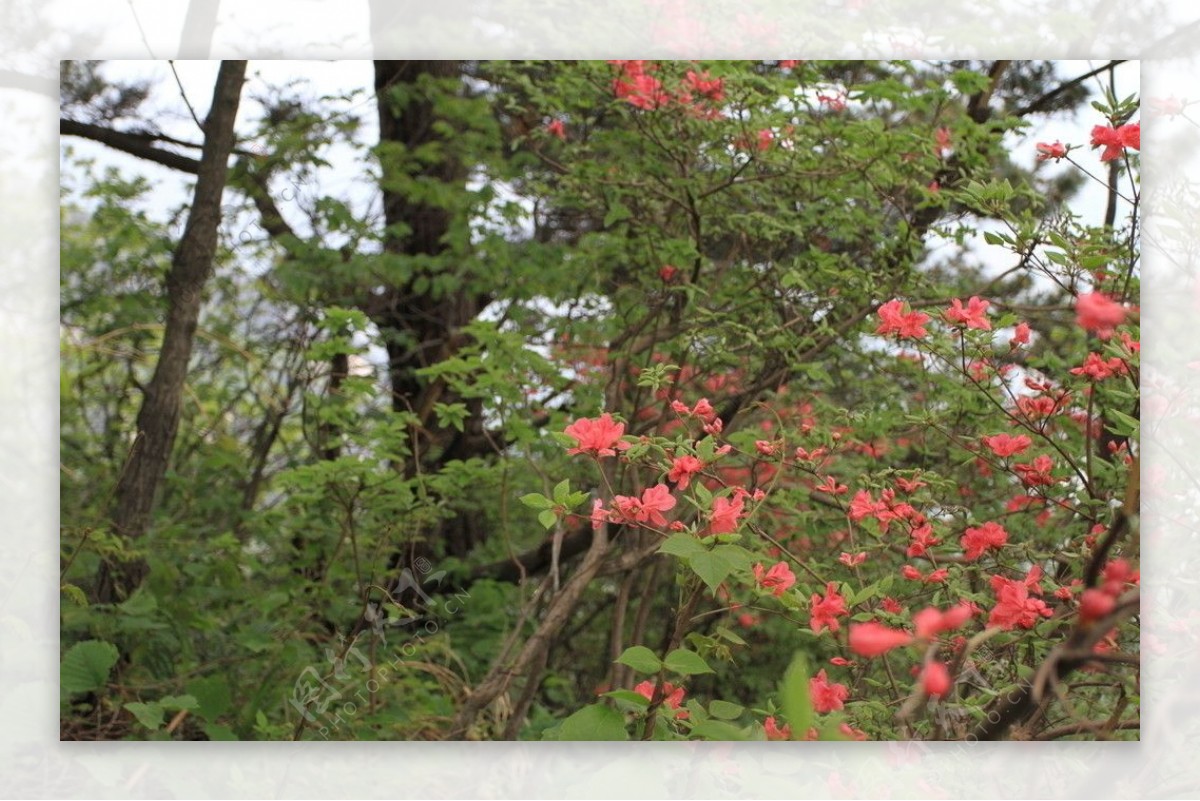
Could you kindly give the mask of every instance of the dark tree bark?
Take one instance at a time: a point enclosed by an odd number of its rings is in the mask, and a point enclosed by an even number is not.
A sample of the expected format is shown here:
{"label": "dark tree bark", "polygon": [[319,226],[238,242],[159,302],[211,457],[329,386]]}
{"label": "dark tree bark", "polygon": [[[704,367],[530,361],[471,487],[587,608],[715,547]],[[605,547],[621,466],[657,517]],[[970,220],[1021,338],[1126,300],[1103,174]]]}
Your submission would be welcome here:
{"label": "dark tree bark", "polygon": [[[138,415],[136,437],[116,488],[112,519],[114,531],[130,545],[135,545],[148,531],[155,497],[165,474],[179,425],[182,397],[205,285],[212,272],[221,215],[221,199],[228,172],[228,160],[234,145],[234,124],[246,68],[246,61],[223,61],[219,69],[211,108],[205,123],[205,137],[190,214],[166,280],[168,306],[161,352]],[[99,603],[112,603],[127,597],[143,581],[149,568],[143,558],[102,563],[95,594]]]}
{"label": "dark tree bark", "polygon": [[[463,435],[437,426],[433,413],[434,404],[461,401],[440,381],[423,379],[417,371],[451,357],[463,344],[461,328],[477,316],[483,303],[466,276],[452,289],[441,292],[417,288],[422,285],[432,287],[437,268],[418,268],[406,284],[389,287],[382,295],[372,298],[366,309],[383,334],[388,353],[393,409],[416,414],[421,422],[412,428],[414,455],[404,470],[412,476],[419,469],[435,472],[446,462],[474,455],[482,434],[482,410],[477,399],[464,400],[470,412]],[[456,210],[412,196],[396,186],[410,179],[430,180],[461,188],[466,186],[467,167],[454,152],[453,143],[437,130],[438,113],[430,94],[438,92],[423,82],[460,79],[464,65],[457,61],[375,61],[375,80],[380,130],[384,218],[389,232],[384,241],[385,250],[396,255],[435,258],[447,254],[447,236],[455,222]],[[483,538],[472,515],[462,513],[430,535],[447,553],[463,557]],[[407,155],[434,141],[447,145],[443,158],[419,167],[407,162]],[[420,557],[428,558],[436,554],[425,542],[412,541],[391,565],[398,570]]]}

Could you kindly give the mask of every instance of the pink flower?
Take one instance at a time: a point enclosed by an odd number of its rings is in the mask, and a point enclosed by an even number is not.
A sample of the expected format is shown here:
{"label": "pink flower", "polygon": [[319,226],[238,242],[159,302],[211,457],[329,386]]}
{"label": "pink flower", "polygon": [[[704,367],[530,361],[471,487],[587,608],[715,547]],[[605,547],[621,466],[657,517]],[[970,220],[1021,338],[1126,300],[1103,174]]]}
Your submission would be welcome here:
{"label": "pink flower", "polygon": [[639,522],[648,522],[661,527],[666,526],[667,522],[661,513],[672,509],[676,504],[676,499],[672,496],[670,488],[664,484],[659,484],[644,491],[641,498],[640,507],[635,516],[635,520]]}
{"label": "pink flower", "polygon": [[1040,599],[1029,597],[1030,589],[1026,581],[1017,581],[994,575],[991,579],[991,585],[997,597],[997,602],[989,616],[988,626],[1009,629],[1016,627],[1031,629],[1041,617],[1050,617],[1054,612]]}
{"label": "pink flower", "polygon": [[894,614],[900,614],[903,610],[902,605],[895,599],[891,597],[884,597],[881,602],[881,608],[886,612]]}
{"label": "pink flower", "polygon": [[667,264],[662,266],[659,271],[659,278],[665,283],[671,283],[678,273],[678,268],[672,265]]}
{"label": "pink flower", "polygon": [[781,740],[789,740],[791,737],[791,726],[786,724],[781,728],[778,727],[774,716],[769,716],[764,721],[764,727],[768,740],[774,741]]}
{"label": "pink flower", "polygon": [[823,668],[809,683],[810,695],[815,712],[822,714],[840,710],[844,707],[844,702],[849,696],[848,688],[844,685],[836,683],[829,683],[826,672]]}
{"label": "pink flower", "polygon": [[1022,463],[1014,465],[1013,468],[1020,477],[1024,485],[1028,487],[1041,486],[1049,486],[1058,482],[1052,475],[1053,461],[1049,456],[1043,455],[1037,457],[1030,463]]}
{"label": "pink flower", "polygon": [[1102,146],[1106,147],[1100,157],[1102,161],[1110,161],[1120,157],[1126,147],[1140,150],[1140,124],[1127,124],[1116,128],[1098,125],[1093,128],[1091,136],[1091,144],[1093,148]]}
{"label": "pink flower", "polygon": [[912,636],[906,632],[890,628],[877,622],[871,622],[851,624],[849,631],[849,647],[853,652],[862,656],[872,657],[881,655],[895,648],[907,645],[912,642]]}
{"label": "pink flower", "polygon": [[1127,311],[1122,305],[1097,292],[1079,294],[1076,303],[1076,322],[1086,330],[1095,333],[1102,339],[1108,339],[1116,327],[1124,321]]}
{"label": "pink flower", "polygon": [[847,552],[840,553],[839,561],[849,567],[854,567],[863,563],[867,558],[867,553],[864,551],[853,555]]}
{"label": "pink flower", "polygon": [[879,307],[878,312],[881,322],[876,330],[876,334],[895,334],[900,338],[908,338],[917,339],[925,337],[928,333],[923,326],[929,319],[928,315],[920,312],[904,312],[904,305],[902,301],[895,299],[883,304]]}
{"label": "pink flower", "polygon": [[945,127],[940,127],[935,133],[935,146],[934,150],[935,154],[938,158],[944,159],[953,152],[951,140],[951,133],[949,129]]}
{"label": "pink flower", "polygon": [[1091,588],[1084,591],[1079,599],[1079,615],[1081,622],[1089,623],[1100,619],[1107,615],[1115,608],[1116,600],[1113,596],[1100,589]]}
{"label": "pink flower", "polygon": [[1014,334],[1010,342],[1010,347],[1014,348],[1020,345],[1027,345],[1030,340],[1031,330],[1029,324],[1022,322],[1015,327]]}
{"label": "pink flower", "polygon": [[546,132],[564,141],[566,140],[565,126],[561,119],[554,119],[546,125]]}
{"label": "pink flower", "polygon": [[689,88],[711,101],[716,102],[723,100],[723,79],[711,79],[707,71],[698,74],[694,71],[689,70],[686,74],[685,81]]}
{"label": "pink flower", "polygon": [[930,697],[939,698],[947,694],[954,685],[947,667],[943,662],[933,661],[926,666],[921,675],[921,681],[924,692]]}
{"label": "pink flower", "polygon": [[667,477],[672,482],[676,484],[677,489],[682,490],[688,488],[692,476],[700,472],[704,466],[704,462],[698,458],[689,454],[685,454],[674,459]]}
{"label": "pink flower", "polygon": [[919,581],[923,578],[920,572],[915,566],[905,564],[901,569],[901,574],[905,579],[913,581]]}
{"label": "pink flower", "polygon": [[1028,436],[1020,435],[1016,437],[1003,433],[996,435],[983,437],[982,442],[997,456],[1003,458],[1012,456],[1024,452],[1033,442]]}
{"label": "pink flower", "polygon": [[1042,143],[1037,143],[1036,150],[1038,151],[1037,160],[1042,161],[1053,159],[1057,161],[1067,156],[1067,148],[1060,141],[1056,141],[1052,144]]}
{"label": "pink flower", "polygon": [[928,607],[915,614],[913,618],[914,628],[917,639],[929,641],[941,633],[956,630],[974,615],[975,609],[971,604],[964,602],[943,612],[933,607]]}
{"label": "pink flower", "polygon": [[838,484],[834,476],[830,475],[825,478],[824,482],[814,487],[815,490],[827,493],[831,495],[840,495],[848,492],[848,488],[845,484]]}
{"label": "pink flower", "polygon": [[753,569],[753,574],[759,585],[765,589],[772,589],[774,597],[781,597],[784,592],[795,584],[796,579],[794,574],[786,563],[781,561],[766,571],[761,563],[756,564]]}
{"label": "pink flower", "polygon": [[757,142],[756,147],[758,151],[762,152],[769,149],[775,137],[774,132],[770,129],[760,129],[757,134]]}
{"label": "pink flower", "polygon": [[973,295],[968,302],[967,308],[963,308],[962,301],[957,298],[953,299],[951,307],[942,313],[948,322],[964,324],[967,328],[973,328],[981,330],[991,330],[991,325],[986,316],[986,311],[990,304],[988,300],[983,300]]}
{"label": "pink flower", "polygon": [[1008,542],[1008,534],[1002,526],[994,522],[988,522],[977,528],[967,528],[960,541],[964,549],[964,555],[966,559],[971,560],[977,559],[987,548],[998,550]]}
{"label": "pink flower", "polygon": [[591,522],[593,529],[599,529],[601,525],[609,520],[609,512],[604,508],[603,501],[599,498],[593,499],[593,507],[591,515]]}
{"label": "pink flower", "polygon": [[832,633],[838,631],[840,627],[837,617],[848,614],[844,599],[838,592],[836,582],[827,582],[824,598],[814,593],[810,598],[811,608],[810,626],[814,634],[818,634],[827,626]]}
{"label": "pink flower", "polygon": [[1096,353],[1092,352],[1087,357],[1082,366],[1069,370],[1072,375],[1084,375],[1094,380],[1103,380],[1114,375],[1124,374],[1128,370],[1125,364],[1118,356],[1105,359]]}
{"label": "pink flower", "polygon": [[775,455],[777,451],[776,445],[766,440],[758,440],[754,443],[757,452],[761,455],[766,457],[770,457]]}
{"label": "pink flower", "polygon": [[921,580],[925,583],[941,583],[945,581],[949,574],[948,568],[937,568]]}
{"label": "pink flower", "polygon": [[822,93],[818,93],[817,98],[818,102],[824,105],[832,112],[839,112],[844,110],[847,106],[847,96],[844,91],[840,91],[833,95],[827,95]]}
{"label": "pink flower", "polygon": [[615,423],[610,414],[605,413],[595,420],[584,418],[577,421],[566,428],[565,433],[578,441],[578,447],[568,449],[567,453],[571,455],[590,452],[597,456],[614,456],[617,450],[627,449],[630,444],[620,441],[625,429],[624,423]]}
{"label": "pink flower", "polygon": [[625,100],[635,107],[648,110],[657,108],[669,102],[669,97],[662,87],[661,82],[647,73],[644,60],[609,62],[621,66],[622,75],[613,81],[613,91],[617,98]]}
{"label": "pink flower", "polygon": [[[675,716],[679,719],[686,719],[689,715],[688,711],[680,709],[686,690],[682,687],[675,687],[671,682],[663,682],[663,698],[662,703],[668,710],[677,710]],[[654,682],[649,679],[640,683],[633,688],[635,692],[643,696],[648,700],[653,701],[654,693],[656,686]]]}
{"label": "pink flower", "polygon": [[933,535],[933,530],[931,525],[927,523],[922,525],[914,527],[910,532],[910,542],[905,554],[910,558],[924,555],[930,547],[938,544],[942,541]]}
{"label": "pink flower", "polygon": [[[881,507],[880,503],[873,500],[868,492],[864,490],[859,490],[855,495],[851,501],[848,510],[848,515],[853,522],[858,522],[867,517],[874,516]],[[885,504],[882,508],[886,508]]]}
{"label": "pink flower", "polygon": [[716,497],[713,502],[713,508],[710,514],[710,534],[716,534],[731,533],[737,529],[739,518],[744,514],[744,507],[742,497],[738,496],[731,501],[728,497]]}

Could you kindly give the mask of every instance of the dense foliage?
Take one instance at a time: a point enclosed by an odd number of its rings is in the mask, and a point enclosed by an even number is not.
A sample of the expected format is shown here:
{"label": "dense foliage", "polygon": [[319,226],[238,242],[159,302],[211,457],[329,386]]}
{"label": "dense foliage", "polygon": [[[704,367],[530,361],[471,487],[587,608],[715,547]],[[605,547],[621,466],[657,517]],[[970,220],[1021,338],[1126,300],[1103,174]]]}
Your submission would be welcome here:
{"label": "dense foliage", "polygon": [[[196,224],[198,203],[167,216],[147,208],[163,167],[184,178],[205,165],[144,110],[148,87],[108,84],[98,64],[64,64],[63,131],[145,159],[146,170],[96,171],[64,138],[62,237],[62,737],[97,739],[804,739],[1137,738],[1138,720],[1138,102],[1088,88],[1111,82],[1113,67],[1070,81],[1045,62],[376,62],[374,94],[317,95],[303,84],[254,88],[252,122],[238,131],[214,254],[169,449],[144,527],[127,522],[124,475],[152,433],[144,417],[162,379],[159,357],[179,304],[180,230]],[[1013,155],[1048,114],[1076,126],[1076,136]],[[1103,220],[1076,211],[1087,196],[1105,198]],[[363,173],[349,177],[329,165],[349,151]]]}

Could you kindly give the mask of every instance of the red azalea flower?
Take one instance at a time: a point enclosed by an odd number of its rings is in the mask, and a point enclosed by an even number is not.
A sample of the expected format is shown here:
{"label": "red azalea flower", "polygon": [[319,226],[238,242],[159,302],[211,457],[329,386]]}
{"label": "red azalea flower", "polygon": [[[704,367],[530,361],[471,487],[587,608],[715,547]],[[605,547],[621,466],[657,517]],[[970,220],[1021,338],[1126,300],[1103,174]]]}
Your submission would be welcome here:
{"label": "red azalea flower", "polygon": [[1067,156],[1067,148],[1060,141],[1056,141],[1052,144],[1042,143],[1036,143],[1036,150],[1038,151],[1037,160],[1042,161],[1053,159],[1057,161]]}
{"label": "red azalea flower", "polygon": [[614,422],[610,414],[606,413],[595,419],[581,419],[568,426],[564,432],[576,440],[579,446],[567,450],[568,455],[583,453],[591,453],[597,456],[614,456],[617,450],[629,449],[630,444],[620,441],[625,429],[624,423]]}
{"label": "red azalea flower", "polygon": [[820,714],[841,710],[844,706],[844,702],[849,696],[848,688],[844,685],[836,683],[830,683],[823,668],[809,683],[810,695],[814,710]]}
{"label": "red azalea flower", "polygon": [[851,624],[849,631],[849,646],[853,652],[862,656],[872,657],[881,655],[895,648],[910,644],[914,638],[906,632],[890,628],[877,622],[867,622],[865,623]]}
{"label": "red azalea flower", "polygon": [[973,295],[969,300],[966,308],[964,308],[961,300],[957,298],[952,300],[951,307],[942,313],[948,322],[963,324],[968,328],[973,328],[981,330],[991,330],[991,325],[986,316],[986,311],[990,304],[988,300],[983,300]]}
{"label": "red azalea flower", "polygon": [[814,593],[811,597],[811,609],[810,626],[814,634],[818,634],[827,626],[832,633],[838,631],[840,627],[837,617],[848,614],[844,599],[838,592],[836,582],[827,582],[824,598]]}
{"label": "red azalea flower", "polygon": [[771,589],[775,597],[779,597],[788,589],[795,584],[796,579],[794,574],[786,563],[781,561],[774,565],[769,570],[765,569],[761,563],[756,564],[753,569],[754,578],[763,589]]}

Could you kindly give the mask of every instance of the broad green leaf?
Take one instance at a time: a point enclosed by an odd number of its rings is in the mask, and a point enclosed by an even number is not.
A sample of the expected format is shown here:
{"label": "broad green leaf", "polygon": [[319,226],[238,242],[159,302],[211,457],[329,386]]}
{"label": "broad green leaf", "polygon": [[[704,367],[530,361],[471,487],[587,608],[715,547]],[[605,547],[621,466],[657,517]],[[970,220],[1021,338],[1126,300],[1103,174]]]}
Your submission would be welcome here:
{"label": "broad green leaf", "polygon": [[157,600],[154,595],[142,586],[117,607],[122,613],[134,616],[142,616],[150,614],[158,608]]}
{"label": "broad green leaf", "polygon": [[629,703],[644,710],[649,706],[649,699],[643,695],[634,691],[625,689],[620,689],[607,692],[603,694],[606,697],[622,702]]}
{"label": "broad green leaf", "polygon": [[688,649],[679,648],[667,655],[663,662],[664,667],[668,670],[683,675],[691,675],[714,672],[700,655]]}
{"label": "broad green leaf", "polygon": [[557,516],[553,509],[546,509],[539,513],[538,518],[539,522],[547,529],[553,528],[557,521]]}
{"label": "broad green leaf", "polygon": [[159,699],[158,704],[165,710],[175,711],[184,710],[193,710],[197,709],[198,705],[197,699],[191,695],[173,696],[168,695]]}
{"label": "broad green leaf", "polygon": [[738,635],[725,627],[717,627],[716,632],[717,636],[738,645],[747,645],[746,641]]}
{"label": "broad green leaf", "polygon": [[718,699],[711,702],[709,706],[709,713],[712,717],[724,720],[733,720],[742,715],[744,711],[744,707],[740,705]]}
{"label": "broad green leaf", "polygon": [[60,587],[61,592],[73,603],[80,607],[88,607],[88,602],[86,595],[82,589],[75,585],[68,583],[63,583]]}
{"label": "broad green leaf", "polygon": [[124,708],[131,712],[142,725],[152,730],[156,730],[163,724],[164,708],[157,702],[130,702],[125,704]]}
{"label": "broad green leaf", "polygon": [[576,712],[563,721],[558,733],[559,740],[582,741],[601,741],[628,740],[628,734],[625,728],[624,717],[621,713],[605,704],[598,703],[586,706]]}
{"label": "broad green leaf", "polygon": [[531,493],[521,496],[520,501],[525,505],[537,509],[548,509],[553,507],[554,503],[550,499],[539,493]]}
{"label": "broad green leaf", "polygon": [[686,533],[675,533],[663,542],[659,549],[660,553],[670,554],[688,559],[698,554],[706,553],[708,549],[693,535]]}
{"label": "broad green leaf", "polygon": [[103,689],[107,682],[111,670],[119,658],[117,648],[106,641],[90,640],[78,643],[71,647],[64,656],[60,666],[60,691],[66,695],[92,692]]}
{"label": "broad green leaf", "polygon": [[616,661],[628,666],[641,673],[653,674],[658,672],[662,667],[662,663],[654,652],[647,647],[638,645],[626,649]]}
{"label": "broad green leaf", "polygon": [[809,679],[807,661],[802,653],[797,653],[786,672],[781,689],[782,710],[793,733],[793,738],[802,737],[812,725],[813,711],[809,687]]}
{"label": "broad green leaf", "polygon": [[193,697],[197,703],[196,712],[207,721],[214,721],[227,711],[231,702],[231,693],[227,681],[224,677],[214,675],[193,680],[188,683],[185,688],[189,696]]}
{"label": "broad green leaf", "polygon": [[703,580],[710,590],[715,591],[722,581],[734,571],[734,567],[725,557],[718,553],[705,551],[694,555],[689,559],[689,563],[694,572]]}
{"label": "broad green leaf", "polygon": [[239,740],[238,736],[231,729],[226,726],[218,724],[209,723],[204,725],[203,729],[210,741],[235,741]]}

